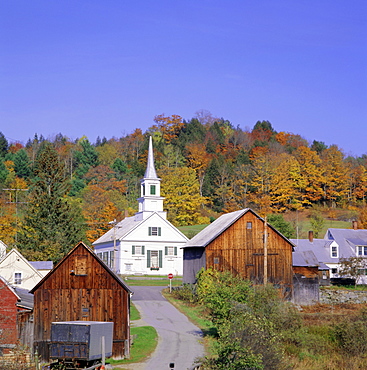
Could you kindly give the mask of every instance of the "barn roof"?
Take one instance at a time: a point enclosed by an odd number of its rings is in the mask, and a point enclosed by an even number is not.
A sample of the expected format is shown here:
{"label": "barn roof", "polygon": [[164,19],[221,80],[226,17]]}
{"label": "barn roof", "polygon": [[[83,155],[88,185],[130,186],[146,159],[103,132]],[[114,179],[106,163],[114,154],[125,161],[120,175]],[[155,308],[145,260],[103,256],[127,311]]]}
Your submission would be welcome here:
{"label": "barn roof", "polygon": [[18,307],[29,309],[33,309],[34,305],[34,296],[28,290],[18,287],[13,286],[13,289],[20,299],[17,304]]}
{"label": "barn roof", "polygon": [[[185,244],[183,248],[198,247],[205,247],[214,240],[227,229],[246,213],[250,212],[256,216],[259,219],[264,222],[266,221],[259,216],[252,210],[249,208],[244,209],[221,215],[221,216],[201,231]],[[289,242],[293,248],[293,243],[290,241],[277,230],[269,224],[266,225],[278,234]]]}
{"label": "barn roof", "polygon": [[92,249],[82,242],[79,242],[74,248],[70,250],[58,264],[30,291],[30,293],[34,293],[44,282],[45,281],[51,277],[71,254],[80,246],[81,246],[97,260],[103,267],[110,276],[114,279],[129,293],[133,293],[130,289],[119,276],[112,271],[100,258],[96,255]]}

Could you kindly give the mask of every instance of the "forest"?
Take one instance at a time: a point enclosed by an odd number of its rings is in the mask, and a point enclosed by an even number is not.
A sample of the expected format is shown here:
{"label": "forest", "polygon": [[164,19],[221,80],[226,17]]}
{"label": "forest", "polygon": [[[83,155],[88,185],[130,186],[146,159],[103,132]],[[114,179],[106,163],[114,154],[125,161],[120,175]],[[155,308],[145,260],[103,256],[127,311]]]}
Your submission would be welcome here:
{"label": "forest", "polygon": [[309,142],[297,134],[275,130],[269,121],[257,121],[251,129],[240,129],[227,120],[215,118],[208,112],[202,112],[188,121],[177,115],[159,115],[154,118],[154,124],[145,132],[138,128],[131,133],[119,138],[98,138],[92,144],[86,136],[73,140],[60,133],[49,139],[37,134],[24,145],[18,142],[8,143],[4,133],[0,134],[0,239],[10,247],[17,246],[28,259],[57,260],[80,240],[90,244],[110,228],[109,221],[118,221],[137,212],[137,199],[140,195],[140,183],[145,171],[149,136],[152,136],[157,174],[161,179],[161,195],[165,197],[164,206],[170,221],[177,226],[208,224],[223,213],[250,207],[262,216],[273,214],[287,215],[295,211],[301,212],[314,209],[325,209],[331,214],[339,209],[347,210],[358,218],[362,226],[367,226],[365,206],[367,189],[367,154],[360,157],[345,156],[341,148],[315,140]]}

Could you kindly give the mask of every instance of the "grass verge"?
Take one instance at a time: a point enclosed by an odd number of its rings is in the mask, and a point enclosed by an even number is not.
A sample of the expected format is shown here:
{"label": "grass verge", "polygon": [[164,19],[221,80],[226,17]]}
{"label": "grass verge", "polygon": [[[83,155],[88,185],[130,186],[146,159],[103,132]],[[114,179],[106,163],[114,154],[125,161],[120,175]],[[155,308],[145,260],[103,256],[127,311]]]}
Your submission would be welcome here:
{"label": "grass verge", "polygon": [[133,303],[131,301],[130,306],[130,320],[132,321],[139,320],[141,317],[139,312]]}
{"label": "grass verge", "polygon": [[110,359],[106,361],[108,363],[112,365],[121,365],[141,362],[147,358],[155,349],[158,342],[158,335],[154,327],[148,326],[142,326],[140,327],[135,327],[131,328],[131,335],[135,337],[135,338],[130,350],[130,359],[116,360]]}

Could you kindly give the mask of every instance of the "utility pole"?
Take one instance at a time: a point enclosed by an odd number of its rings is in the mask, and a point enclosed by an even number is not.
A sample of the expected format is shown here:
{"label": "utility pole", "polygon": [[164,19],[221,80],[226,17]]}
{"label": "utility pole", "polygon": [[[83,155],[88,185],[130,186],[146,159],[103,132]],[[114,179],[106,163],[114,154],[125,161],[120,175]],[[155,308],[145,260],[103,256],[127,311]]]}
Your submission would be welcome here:
{"label": "utility pole", "polygon": [[266,285],[268,281],[268,249],[267,251],[268,245],[267,247],[268,240],[267,223],[267,219],[265,215],[264,224],[264,278],[263,276],[264,281],[264,285]]}
{"label": "utility pole", "polygon": [[115,218],[114,220],[109,222],[110,226],[111,224],[113,228],[113,259],[114,257],[113,266],[113,270],[117,275],[117,254],[116,237],[116,232],[117,222]]}

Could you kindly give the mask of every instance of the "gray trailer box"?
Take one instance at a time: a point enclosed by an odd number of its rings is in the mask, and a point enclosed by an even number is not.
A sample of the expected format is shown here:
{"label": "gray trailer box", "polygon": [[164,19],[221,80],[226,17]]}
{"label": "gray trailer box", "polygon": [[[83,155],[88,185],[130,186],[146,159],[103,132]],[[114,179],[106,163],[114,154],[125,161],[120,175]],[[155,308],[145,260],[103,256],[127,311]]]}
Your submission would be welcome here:
{"label": "gray trailer box", "polygon": [[90,361],[102,358],[102,337],[104,337],[105,357],[112,357],[113,329],[113,322],[81,321],[69,321],[67,322],[52,322],[51,329],[50,358],[53,359],[73,359]]}

